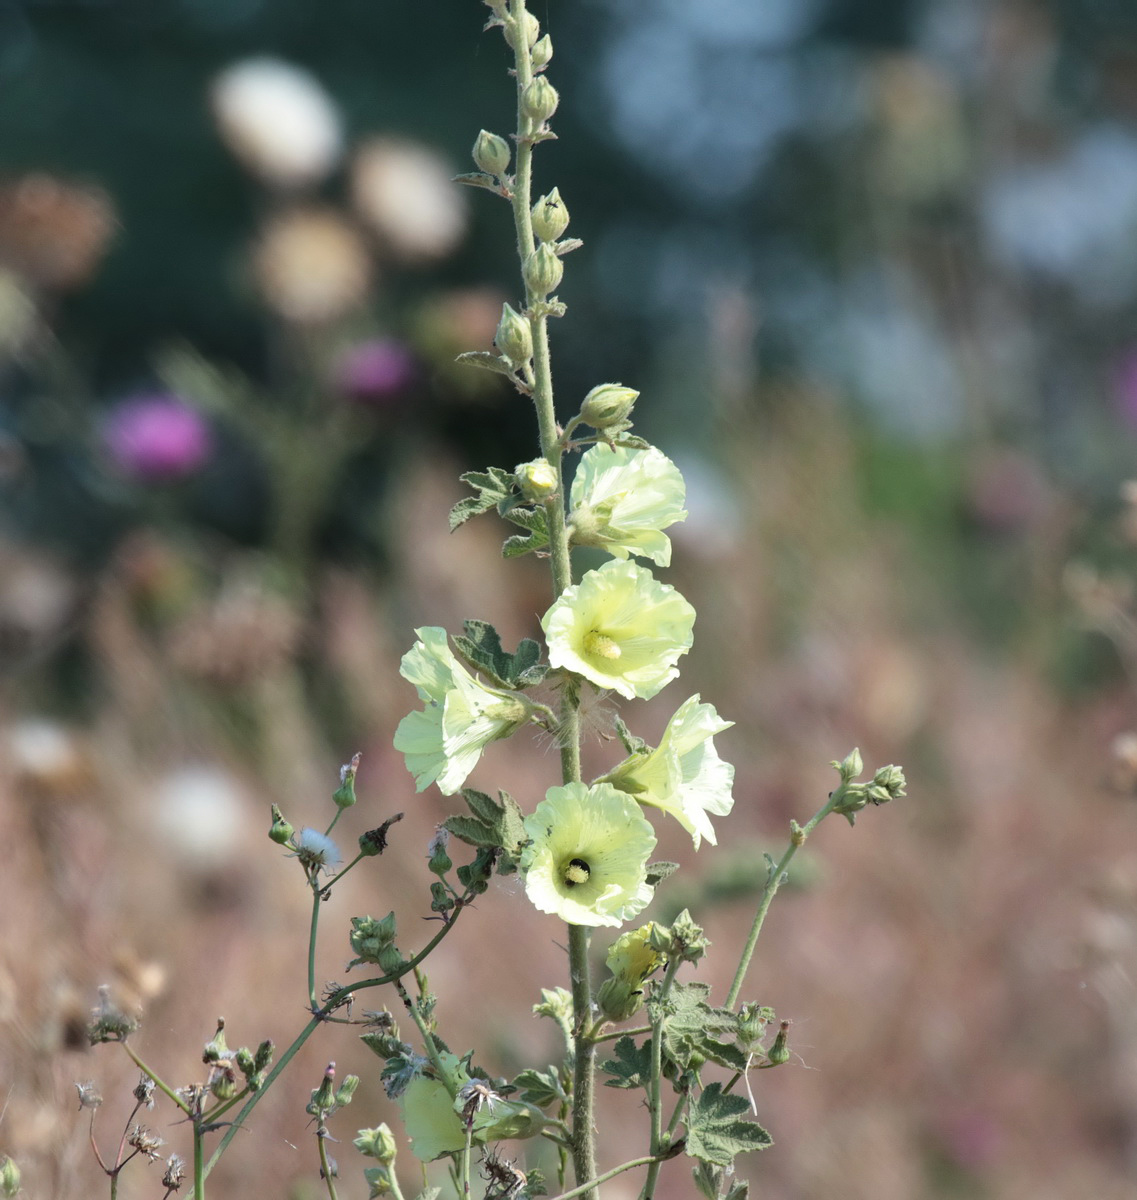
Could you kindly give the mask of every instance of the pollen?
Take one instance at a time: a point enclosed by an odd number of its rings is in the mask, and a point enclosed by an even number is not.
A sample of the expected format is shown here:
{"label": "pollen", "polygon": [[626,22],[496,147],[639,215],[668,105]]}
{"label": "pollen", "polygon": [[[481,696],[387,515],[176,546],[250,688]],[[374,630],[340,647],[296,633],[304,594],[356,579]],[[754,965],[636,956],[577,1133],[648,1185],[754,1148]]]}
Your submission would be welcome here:
{"label": "pollen", "polygon": [[579,858],[573,858],[564,869],[564,882],[570,887],[587,882],[590,877],[591,870],[587,862]]}
{"label": "pollen", "polygon": [[583,643],[585,652],[592,657],[613,661],[621,658],[621,650],[619,645],[609,636],[596,630],[591,630],[584,636]]}

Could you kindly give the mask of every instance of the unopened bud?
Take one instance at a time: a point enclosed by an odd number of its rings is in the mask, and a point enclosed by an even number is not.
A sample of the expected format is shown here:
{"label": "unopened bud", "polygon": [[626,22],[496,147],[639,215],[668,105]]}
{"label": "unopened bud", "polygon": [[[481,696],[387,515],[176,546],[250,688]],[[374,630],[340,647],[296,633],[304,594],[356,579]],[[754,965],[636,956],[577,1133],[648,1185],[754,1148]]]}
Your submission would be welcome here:
{"label": "unopened bud", "polygon": [[519,465],[515,468],[515,477],[518,487],[525,499],[534,502],[542,501],[557,491],[558,480],[555,468],[546,459],[538,459]]}
{"label": "unopened bud", "polygon": [[438,827],[428,846],[428,869],[433,873],[441,877],[452,869],[453,864],[447,852],[449,833],[444,827]]}
{"label": "unopened bud", "polygon": [[906,781],[902,768],[893,764],[877,769],[868,791],[869,799],[875,804],[880,804],[905,795]]}
{"label": "unopened bud", "polygon": [[530,323],[507,303],[503,305],[502,315],[494,337],[494,342],[500,352],[515,369],[528,363],[533,354],[532,333]]}
{"label": "unopened bud", "polygon": [[643,994],[642,987],[637,987],[625,979],[617,976],[603,981],[597,992],[596,998],[601,1012],[606,1019],[613,1021],[625,1021],[634,1015],[643,1004]]}
{"label": "unopened bud", "polygon": [[863,760],[858,748],[853,748],[841,762],[834,761],[830,764],[839,772],[842,782],[847,783],[855,779],[863,771]]}
{"label": "unopened bud", "polygon": [[230,1065],[219,1069],[216,1069],[210,1082],[210,1090],[214,1097],[222,1101],[231,1099],[237,1094],[239,1089],[234,1070]]}
{"label": "unopened bud", "polygon": [[247,1078],[256,1072],[254,1055],[248,1047],[241,1047],[235,1053],[234,1060],[237,1066],[245,1076]]}
{"label": "unopened bud", "polygon": [[[532,13],[524,12],[522,28],[524,35],[525,48],[531,48],[536,42],[540,34],[540,28],[538,20]],[[518,49],[518,27],[516,22],[511,19],[507,19],[504,31],[505,39],[512,49]]]}
{"label": "unopened bud", "polygon": [[348,764],[341,766],[340,771],[340,786],[333,795],[333,800],[341,810],[352,806],[356,803],[355,780],[362,757],[361,753],[356,753]]}
{"label": "unopened bud", "polygon": [[639,395],[638,391],[613,383],[606,383],[593,388],[586,396],[581,406],[580,415],[582,421],[600,431],[616,426],[623,426],[630,414]]}
{"label": "unopened bud", "polygon": [[14,1160],[9,1156],[4,1156],[3,1160],[0,1160],[0,1193],[5,1197],[15,1197],[20,1190],[21,1172]]}
{"label": "unopened bud", "polygon": [[360,1083],[360,1078],[353,1074],[348,1074],[344,1079],[336,1091],[334,1099],[337,1107],[345,1107],[351,1103],[354,1094]]}
{"label": "unopened bud", "polygon": [[521,97],[521,108],[523,113],[536,123],[542,123],[548,120],[555,112],[559,102],[559,95],[543,74],[534,79],[523,91]]}
{"label": "unopened bud", "polygon": [[375,1159],[385,1166],[391,1165],[395,1161],[397,1150],[397,1143],[389,1127],[384,1123],[375,1128],[360,1130],[353,1144],[364,1155]]}
{"label": "unopened bud", "polygon": [[311,1115],[322,1116],[333,1110],[335,1104],[335,1062],[330,1062],[325,1070],[323,1078],[319,1087],[311,1093],[311,1099],[305,1110]]}
{"label": "unopened bud", "polygon": [[790,1021],[783,1021],[773,1044],[767,1054],[768,1061],[775,1065],[781,1065],[788,1061],[791,1056],[791,1052],[788,1045],[788,1032],[790,1025]]}
{"label": "unopened bud", "polygon": [[356,962],[379,963],[381,952],[392,945],[396,932],[395,914],[392,912],[380,921],[370,917],[352,918],[352,931],[350,935],[350,943],[357,956]]}
{"label": "unopened bud", "polygon": [[224,1031],[225,1023],[223,1018],[218,1018],[216,1031],[212,1040],[204,1045],[202,1059],[206,1064],[214,1064],[229,1059],[231,1053],[227,1045]]}
{"label": "unopened bud", "polygon": [[543,242],[526,258],[524,266],[524,276],[526,284],[535,296],[543,298],[556,289],[563,277],[564,265],[552,246]]}
{"label": "unopened bud", "polygon": [[275,1048],[275,1043],[271,1040],[267,1039],[259,1044],[255,1053],[254,1060],[254,1066],[256,1071],[261,1072],[267,1068],[272,1060]]}
{"label": "unopened bud", "polygon": [[563,235],[569,223],[569,213],[560,196],[559,189],[554,188],[551,192],[539,198],[532,208],[532,221],[534,233],[543,242],[554,243]]}
{"label": "unopened bud", "polygon": [[274,803],[271,807],[271,823],[269,833],[270,839],[276,843],[282,845],[287,844],[294,831],[293,827],[284,818],[278,805]]}
{"label": "unopened bud", "polygon": [[540,70],[547,66],[553,55],[553,49],[550,37],[546,34],[534,43],[531,52],[531,61],[535,70]]}
{"label": "unopened bud", "polygon": [[511,160],[511,153],[509,145],[504,138],[483,129],[479,133],[472,149],[472,156],[475,163],[481,171],[499,178],[505,175]]}
{"label": "unopened bud", "polygon": [[697,962],[704,954],[710,943],[701,926],[694,922],[688,910],[684,909],[673,922],[670,930],[672,943],[670,957],[692,963]]}

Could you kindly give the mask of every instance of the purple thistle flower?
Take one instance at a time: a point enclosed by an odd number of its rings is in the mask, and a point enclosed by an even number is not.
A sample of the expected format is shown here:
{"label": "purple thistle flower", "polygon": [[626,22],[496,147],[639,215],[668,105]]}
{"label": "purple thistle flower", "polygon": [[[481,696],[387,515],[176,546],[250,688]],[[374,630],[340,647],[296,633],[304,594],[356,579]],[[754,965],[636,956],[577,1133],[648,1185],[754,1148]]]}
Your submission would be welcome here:
{"label": "purple thistle flower", "polygon": [[405,391],[416,378],[416,366],[414,356],[406,346],[393,339],[376,338],[361,342],[349,348],[340,356],[335,369],[336,384],[341,391],[357,400],[370,403],[388,401]]}
{"label": "purple thistle flower", "polygon": [[214,438],[208,422],[199,412],[174,395],[156,393],[138,395],[117,405],[108,416],[103,428],[104,445],[115,466],[122,474],[139,481],[157,482],[184,478],[200,469],[212,454]]}

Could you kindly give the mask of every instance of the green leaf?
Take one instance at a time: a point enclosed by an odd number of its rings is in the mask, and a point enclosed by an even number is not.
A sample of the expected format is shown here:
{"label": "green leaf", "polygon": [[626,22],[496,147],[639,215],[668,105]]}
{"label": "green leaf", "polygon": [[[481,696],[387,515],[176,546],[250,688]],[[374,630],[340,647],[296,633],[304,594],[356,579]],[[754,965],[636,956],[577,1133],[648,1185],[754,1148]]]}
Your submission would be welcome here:
{"label": "green leaf", "polygon": [[482,821],[492,826],[499,820],[502,814],[502,807],[488,795],[471,788],[463,788],[460,792],[474,815]]}
{"label": "green leaf", "polygon": [[646,882],[653,887],[679,869],[679,863],[662,860],[646,864]]}
{"label": "green leaf", "polygon": [[499,845],[496,832],[492,826],[473,817],[459,814],[446,818],[441,826],[458,839],[472,846],[479,847],[494,847]]}
{"label": "green leaf", "polygon": [[508,855],[518,857],[523,847],[530,840],[524,826],[524,814],[514,799],[507,792],[499,791],[502,813],[497,829],[499,843]]}
{"label": "green leaf", "polygon": [[580,238],[563,239],[554,245],[554,250],[558,257],[562,257],[567,254],[583,246],[583,242]]}
{"label": "green leaf", "polygon": [[708,1059],[735,1070],[744,1069],[746,1057],[738,1048],[727,1044],[737,1032],[737,1017],[730,1010],[714,1008],[706,1002],[711,987],[703,982],[675,983],[666,998],[649,1000],[648,1007],[654,1019],[662,1019],[662,1047],[665,1056],[677,1065],[681,1072],[689,1069],[701,1059]]}
{"label": "green leaf", "polygon": [[513,368],[507,361],[497,355],[487,351],[469,351],[457,355],[455,361],[507,376],[513,376]]}
{"label": "green leaf", "polygon": [[559,1080],[559,1073],[555,1067],[551,1067],[547,1070],[525,1069],[513,1081],[515,1087],[520,1089],[520,1098],[526,1102],[544,1108],[554,1103],[567,1103],[567,1098]]}
{"label": "green leaf", "polygon": [[451,181],[462,184],[485,189],[501,195],[501,189],[494,176],[479,172],[458,174]]}
{"label": "green leaf", "polygon": [[538,666],[540,647],[533,639],[523,638],[515,653],[504,652],[498,633],[492,624],[478,620],[464,621],[465,635],[454,635],[453,640],[456,649],[471,667],[483,673],[496,685],[510,689],[519,689],[541,681],[547,672],[547,668]]}
{"label": "green leaf", "polygon": [[617,716],[614,723],[616,732],[628,755],[648,752],[648,745],[644,739],[632,734],[622,719]]}
{"label": "green leaf", "polygon": [[621,1088],[647,1087],[650,1081],[651,1071],[651,1040],[647,1039],[641,1046],[637,1046],[630,1036],[625,1035],[618,1039],[613,1047],[614,1057],[601,1063],[602,1070],[614,1077],[604,1082],[606,1086]]}
{"label": "green leaf", "polygon": [[758,1124],[742,1117],[749,1109],[748,1101],[740,1095],[722,1093],[722,1085],[716,1082],[707,1086],[691,1105],[687,1118],[687,1138],[686,1153],[701,1161],[729,1167],[737,1155],[766,1148],[773,1143],[770,1134]]}
{"label": "green leaf", "polygon": [[527,535],[514,535],[510,537],[503,543],[502,552],[503,559],[510,559],[522,556],[529,553],[543,549],[547,544],[547,538],[543,538],[534,533]]}
{"label": "green leaf", "polygon": [[449,526],[451,533],[471,517],[495,508],[514,497],[514,475],[498,467],[491,467],[487,473],[468,472],[460,476],[461,481],[473,488],[477,494],[459,501],[450,511]]}

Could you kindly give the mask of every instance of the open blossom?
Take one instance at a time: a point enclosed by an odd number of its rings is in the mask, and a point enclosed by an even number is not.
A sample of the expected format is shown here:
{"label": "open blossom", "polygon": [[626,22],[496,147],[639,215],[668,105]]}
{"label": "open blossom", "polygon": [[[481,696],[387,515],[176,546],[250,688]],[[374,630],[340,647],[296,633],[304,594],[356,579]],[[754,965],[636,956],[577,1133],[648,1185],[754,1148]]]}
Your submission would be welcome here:
{"label": "open blossom", "polygon": [[624,560],[631,555],[647,558],[664,568],[671,563],[671,542],[662,531],[688,515],[684,509],[685,489],[682,475],[674,463],[655,447],[643,449],[597,444],[581,457],[571,488],[569,521],[573,544],[597,546]]}
{"label": "open blossom", "polygon": [[600,688],[611,689],[628,698],[650,698],[679,674],[675,661],[691,648],[695,610],[673,587],[657,582],[649,571],[629,561],[613,560],[586,574],[577,585],[566,589],[541,620],[548,644],[550,664],[582,675]]}
{"label": "open blossom", "polygon": [[656,843],[655,833],[635,802],[608,784],[571,783],[549,789],[545,798],[523,824],[532,842],[524,849],[521,862],[527,895],[539,911],[554,913],[570,924],[594,926],[616,926],[638,914],[649,902],[654,892],[646,880],[646,865]]}
{"label": "open blossom", "polygon": [[732,787],[735,769],[719,757],[713,745],[713,736],[734,724],[721,719],[712,705],[700,703],[696,694],[685,701],[669,721],[658,747],[650,751],[633,754],[602,779],[634,797],[637,801],[657,807],[675,817],[691,835],[697,850],[703,837],[714,845],[717,839],[709,815],[727,815],[733,806]]}
{"label": "open blossom", "polygon": [[521,700],[489,689],[468,673],[449,648],[446,631],[438,626],[415,630],[419,640],[403,658],[399,672],[416,686],[426,708],[411,713],[399,723],[393,745],[404,754],[408,770],[415,776],[417,792],[436,782],[443,794],[450,795],[459,790],[489,743],[510,735],[529,720],[529,711]]}

